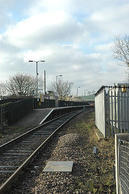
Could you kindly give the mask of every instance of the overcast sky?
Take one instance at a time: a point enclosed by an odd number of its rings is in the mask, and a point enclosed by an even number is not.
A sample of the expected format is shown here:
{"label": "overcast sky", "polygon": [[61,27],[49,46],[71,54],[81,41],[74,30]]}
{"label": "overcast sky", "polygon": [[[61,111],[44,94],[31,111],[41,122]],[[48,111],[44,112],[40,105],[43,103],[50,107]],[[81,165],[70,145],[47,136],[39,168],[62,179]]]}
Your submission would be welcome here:
{"label": "overcast sky", "polygon": [[63,74],[63,80],[73,82],[73,94],[75,94],[78,86],[80,87],[79,92],[80,96],[84,91],[84,89],[88,91],[97,90],[103,85],[110,85],[119,82],[124,82],[126,77],[126,69],[124,65],[113,59],[112,52],[112,48],[115,36],[120,35],[129,34],[129,0],[97,0],[99,1],[91,0],[24,0],[20,1],[16,0],[0,0],[0,81],[5,81],[11,76],[17,73],[27,73],[35,76],[35,63],[28,63],[28,60],[45,60],[45,63],[39,63],[39,73],[41,77],[45,68],[47,75],[47,88],[49,89],[51,82],[56,79],[56,75]]}

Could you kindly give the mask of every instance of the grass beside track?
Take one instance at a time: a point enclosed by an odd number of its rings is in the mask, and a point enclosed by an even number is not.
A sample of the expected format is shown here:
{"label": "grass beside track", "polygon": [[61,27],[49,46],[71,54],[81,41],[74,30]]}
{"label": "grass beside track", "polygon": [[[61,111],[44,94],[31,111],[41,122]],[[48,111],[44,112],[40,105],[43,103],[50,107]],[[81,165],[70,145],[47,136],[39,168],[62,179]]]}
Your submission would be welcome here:
{"label": "grass beside track", "polygon": [[[84,114],[77,122],[73,122],[73,123],[69,125],[66,132],[69,133],[78,133],[81,137],[82,135],[82,141],[80,149],[80,153],[82,149],[82,151],[85,155],[84,154],[84,158],[87,168],[86,170],[85,168],[85,179],[83,176],[83,179],[78,178],[75,184],[76,186],[75,190],[81,189],[88,192],[88,191],[92,193],[115,193],[115,185],[113,169],[114,161],[115,157],[114,150],[114,138],[111,138],[107,139],[101,138],[99,141],[96,135],[96,129],[94,119],[94,113],[92,112],[87,116]],[[93,147],[95,146],[97,147],[99,151],[97,155],[95,157],[93,153]]]}

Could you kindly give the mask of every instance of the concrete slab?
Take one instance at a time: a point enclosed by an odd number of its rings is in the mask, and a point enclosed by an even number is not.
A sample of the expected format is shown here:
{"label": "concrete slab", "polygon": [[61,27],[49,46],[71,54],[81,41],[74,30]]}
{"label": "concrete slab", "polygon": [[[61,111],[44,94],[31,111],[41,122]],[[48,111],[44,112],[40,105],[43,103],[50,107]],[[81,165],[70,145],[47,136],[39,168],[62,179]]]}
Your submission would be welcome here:
{"label": "concrete slab", "polygon": [[43,171],[46,172],[72,172],[73,162],[74,161],[48,161],[46,166],[45,167]]}

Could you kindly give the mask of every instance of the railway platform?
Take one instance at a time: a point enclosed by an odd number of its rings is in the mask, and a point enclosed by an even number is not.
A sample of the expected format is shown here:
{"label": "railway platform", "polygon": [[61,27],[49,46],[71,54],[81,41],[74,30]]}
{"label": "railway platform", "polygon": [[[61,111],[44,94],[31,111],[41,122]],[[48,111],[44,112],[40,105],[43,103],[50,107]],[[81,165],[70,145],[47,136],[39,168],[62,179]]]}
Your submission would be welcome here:
{"label": "railway platform", "polygon": [[50,113],[53,108],[46,108],[44,109],[35,109],[30,113],[21,119],[12,126],[15,128],[20,128],[18,127],[23,128],[25,128],[23,129],[28,128],[34,127],[41,123]]}

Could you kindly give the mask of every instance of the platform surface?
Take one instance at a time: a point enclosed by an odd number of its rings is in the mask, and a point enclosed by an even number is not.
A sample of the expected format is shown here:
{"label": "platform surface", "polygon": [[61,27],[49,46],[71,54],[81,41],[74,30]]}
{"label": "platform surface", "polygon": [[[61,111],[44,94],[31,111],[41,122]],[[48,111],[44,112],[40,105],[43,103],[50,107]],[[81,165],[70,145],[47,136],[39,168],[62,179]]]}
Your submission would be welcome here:
{"label": "platform surface", "polygon": [[13,124],[13,127],[16,128],[28,128],[37,126],[43,119],[45,119],[46,116],[51,112],[52,108],[46,108],[42,109],[35,109],[30,113],[26,115],[24,116],[26,117],[24,117],[17,122]]}
{"label": "platform surface", "polygon": [[72,172],[73,162],[74,161],[48,161],[46,166],[45,167],[43,171],[46,172]]}

